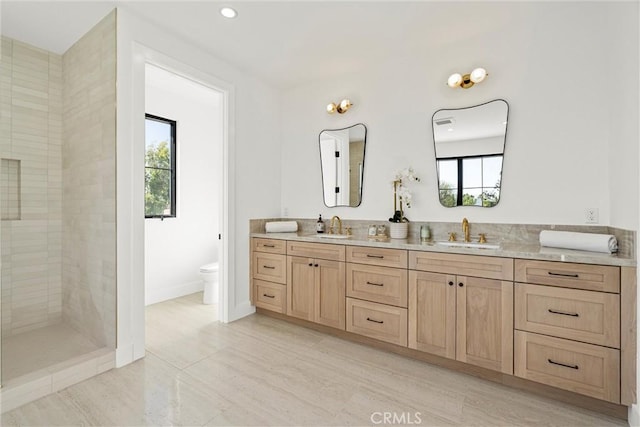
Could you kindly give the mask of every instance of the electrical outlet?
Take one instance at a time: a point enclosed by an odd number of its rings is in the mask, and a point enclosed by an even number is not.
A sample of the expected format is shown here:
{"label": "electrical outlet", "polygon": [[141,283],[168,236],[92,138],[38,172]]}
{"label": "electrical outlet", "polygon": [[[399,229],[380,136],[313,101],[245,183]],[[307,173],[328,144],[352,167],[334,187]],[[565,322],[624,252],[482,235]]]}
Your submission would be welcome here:
{"label": "electrical outlet", "polygon": [[599,223],[599,215],[598,208],[586,208],[585,211],[585,223],[590,224],[595,224]]}

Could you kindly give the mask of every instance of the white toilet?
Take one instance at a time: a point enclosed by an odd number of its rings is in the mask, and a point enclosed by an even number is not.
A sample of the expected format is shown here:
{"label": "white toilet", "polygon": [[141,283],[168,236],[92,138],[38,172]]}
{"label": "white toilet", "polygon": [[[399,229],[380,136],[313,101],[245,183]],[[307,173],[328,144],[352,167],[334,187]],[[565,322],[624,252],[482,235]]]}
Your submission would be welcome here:
{"label": "white toilet", "polygon": [[212,304],[218,302],[219,286],[219,264],[215,262],[213,263],[207,264],[200,267],[200,276],[203,280],[204,288],[203,304]]}

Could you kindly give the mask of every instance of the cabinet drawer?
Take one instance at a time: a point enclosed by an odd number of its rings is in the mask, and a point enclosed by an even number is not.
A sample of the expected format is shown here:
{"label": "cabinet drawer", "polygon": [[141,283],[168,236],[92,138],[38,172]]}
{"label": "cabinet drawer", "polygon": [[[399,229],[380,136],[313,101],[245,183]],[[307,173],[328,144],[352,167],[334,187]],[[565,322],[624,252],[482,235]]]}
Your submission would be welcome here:
{"label": "cabinet drawer", "polygon": [[253,278],[284,284],[286,284],[286,255],[269,254],[269,253],[253,252],[252,274]]}
{"label": "cabinet drawer", "polygon": [[515,375],[524,378],[600,399],[616,403],[620,403],[620,351],[613,349],[520,331],[515,331]]}
{"label": "cabinet drawer", "polygon": [[580,289],[619,293],[620,291],[620,268],[615,266],[608,266],[546,261],[538,261],[517,259],[515,261],[516,281],[530,283]]}
{"label": "cabinet drawer", "polygon": [[284,240],[273,239],[257,238],[252,238],[252,247],[254,251],[264,252],[268,253],[279,254],[286,254],[286,241]]}
{"label": "cabinet drawer", "polygon": [[407,303],[408,285],[407,278],[408,274],[406,269],[399,269],[347,263],[347,296],[407,308]]}
{"label": "cabinet drawer", "polygon": [[407,251],[405,250],[368,247],[349,246],[347,248],[347,262],[389,267],[402,268],[407,269]]}
{"label": "cabinet drawer", "polygon": [[406,309],[349,298],[347,298],[347,331],[363,335],[380,340],[407,347],[407,311]]}
{"label": "cabinet drawer", "polygon": [[523,330],[601,345],[620,348],[620,300],[617,294],[517,283],[515,297],[515,328]]}
{"label": "cabinet drawer", "polygon": [[507,258],[467,255],[463,255],[414,251],[409,251],[409,269],[416,270],[448,274],[486,278],[511,281],[513,279],[513,259]]}
{"label": "cabinet drawer", "polygon": [[255,306],[281,313],[286,313],[286,287],[285,285],[254,279],[255,293]]}
{"label": "cabinet drawer", "polygon": [[342,245],[330,244],[314,243],[291,241],[287,241],[287,254],[291,256],[314,258],[337,261],[345,261],[345,247]]}

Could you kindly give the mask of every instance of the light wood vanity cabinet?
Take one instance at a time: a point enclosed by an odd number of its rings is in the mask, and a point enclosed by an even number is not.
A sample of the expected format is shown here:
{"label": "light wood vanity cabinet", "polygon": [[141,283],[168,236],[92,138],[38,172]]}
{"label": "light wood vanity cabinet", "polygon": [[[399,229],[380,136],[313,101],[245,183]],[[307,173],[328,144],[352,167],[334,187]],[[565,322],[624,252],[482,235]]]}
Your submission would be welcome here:
{"label": "light wood vanity cabinet", "polygon": [[351,298],[347,298],[347,331],[406,347],[407,345],[407,309],[388,305]]}
{"label": "light wood vanity cabinet", "polygon": [[621,361],[620,357],[621,339],[620,273],[620,267],[526,260],[516,260],[515,325],[515,375],[532,380],[611,402],[620,403]]}
{"label": "light wood vanity cabinet", "polygon": [[252,301],[256,306],[281,313],[286,313],[286,249],[283,240],[272,239],[254,238],[253,237],[251,247],[252,254],[251,259],[251,269],[252,285],[251,293]]}
{"label": "light wood vanity cabinet", "polygon": [[347,296],[354,298],[406,308],[408,295],[407,286],[407,279],[408,273],[406,269],[400,269],[347,263],[347,274],[346,278],[347,288]]}
{"label": "light wood vanity cabinet", "polygon": [[354,246],[348,246],[347,249],[346,256],[347,262],[354,263],[388,267],[406,269],[408,256],[406,250],[392,249],[372,247]]}
{"label": "light wood vanity cabinet", "polygon": [[619,294],[597,292],[521,283],[517,283],[515,294],[516,315],[514,328],[522,330],[615,348],[620,348],[620,305]]}
{"label": "light wood vanity cabinet", "polygon": [[570,391],[572,400],[579,398],[578,394],[627,406],[636,402],[636,268],[422,251],[262,238],[251,238],[251,299],[257,307],[393,344],[391,350],[399,346],[435,355]]}
{"label": "light wood vanity cabinet", "polygon": [[409,347],[419,350],[508,374],[513,374],[513,282],[494,278],[475,277],[468,275],[445,274],[438,271],[454,272],[458,263],[460,270],[467,273],[484,274],[495,277],[510,277],[508,265],[512,260],[503,258],[489,259],[488,264],[484,264],[486,257],[410,252],[409,257],[410,267],[437,271],[422,271],[411,270],[409,274]]}
{"label": "light wood vanity cabinet", "polygon": [[340,329],[345,329],[345,279],[344,246],[338,245],[293,242],[289,241],[287,245],[287,315]]}
{"label": "light wood vanity cabinet", "polygon": [[409,300],[408,347],[452,359],[456,359],[456,301],[457,285],[455,276],[411,270],[409,274]]}
{"label": "light wood vanity cabinet", "polygon": [[407,250],[354,246],[347,246],[346,252],[347,266],[347,279],[346,330],[355,333],[402,346],[407,346],[407,299],[408,295],[407,282]]}

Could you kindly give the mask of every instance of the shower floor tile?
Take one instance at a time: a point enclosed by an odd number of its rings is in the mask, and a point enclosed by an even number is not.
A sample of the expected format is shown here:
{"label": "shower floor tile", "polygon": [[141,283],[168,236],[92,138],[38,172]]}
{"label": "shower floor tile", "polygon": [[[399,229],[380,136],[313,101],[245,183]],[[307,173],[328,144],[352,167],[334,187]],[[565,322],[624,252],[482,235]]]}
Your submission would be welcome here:
{"label": "shower floor tile", "polygon": [[8,337],[2,339],[2,381],[4,382],[38,370],[47,368],[74,357],[89,353],[100,348],[65,323],[59,324],[50,326]]}

